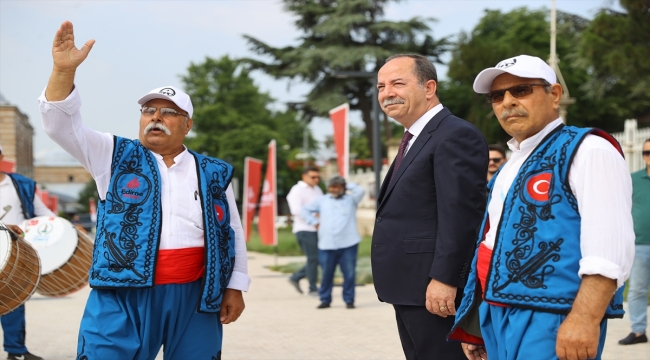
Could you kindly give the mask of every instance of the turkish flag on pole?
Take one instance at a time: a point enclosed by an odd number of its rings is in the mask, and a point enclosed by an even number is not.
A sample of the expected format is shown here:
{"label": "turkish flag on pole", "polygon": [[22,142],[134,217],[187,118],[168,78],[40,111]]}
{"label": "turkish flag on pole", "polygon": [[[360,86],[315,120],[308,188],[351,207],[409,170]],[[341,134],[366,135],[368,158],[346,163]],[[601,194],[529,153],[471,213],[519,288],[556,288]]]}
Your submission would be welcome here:
{"label": "turkish flag on pole", "polygon": [[250,230],[258,202],[260,192],[261,176],[263,162],[258,159],[250,157],[246,157],[244,167],[244,182],[243,213],[243,218],[242,220],[246,242],[249,242]]}
{"label": "turkish flag on pole", "polygon": [[329,111],[330,117],[332,121],[334,132],[334,140],[337,156],[337,162],[339,173],[342,177],[347,178],[349,173],[349,122],[348,118],[349,110],[349,104],[345,103]]}
{"label": "turkish flag on pole", "polygon": [[266,177],[264,181],[260,203],[259,218],[258,227],[261,239],[262,245],[270,245],[277,246],[277,230],[275,226],[276,221],[277,209],[276,173],[276,143],[273,139],[268,146],[268,156],[266,172]]}
{"label": "turkish flag on pole", "polygon": [[89,209],[91,220],[96,223],[97,221],[97,212],[95,199],[92,197],[90,197],[89,200]]}

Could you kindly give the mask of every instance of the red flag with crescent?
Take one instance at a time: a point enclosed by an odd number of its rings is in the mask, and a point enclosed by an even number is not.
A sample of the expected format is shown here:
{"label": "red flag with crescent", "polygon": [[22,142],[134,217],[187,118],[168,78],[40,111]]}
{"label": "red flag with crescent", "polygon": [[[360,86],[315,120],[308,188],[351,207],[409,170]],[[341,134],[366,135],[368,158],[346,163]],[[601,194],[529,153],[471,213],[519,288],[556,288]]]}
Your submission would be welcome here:
{"label": "red flag with crescent", "polygon": [[248,242],[250,237],[250,231],[254,216],[258,203],[260,192],[261,178],[263,162],[258,159],[250,157],[246,157],[244,167],[244,180],[243,213],[242,220],[246,242]]}
{"label": "red flag with crescent", "polygon": [[264,181],[260,203],[258,230],[259,230],[261,241],[263,245],[277,245],[277,230],[275,226],[277,213],[276,169],[276,143],[273,139],[268,146],[268,157],[266,171],[266,176]]}
{"label": "red flag with crescent", "polygon": [[347,178],[349,171],[349,123],[348,119],[349,109],[349,104],[345,103],[329,111],[329,113],[333,126],[333,134],[337,157],[337,162],[339,173],[342,177]]}
{"label": "red flag with crescent", "polygon": [[534,201],[544,202],[549,200],[549,193],[552,176],[552,173],[548,172],[544,172],[529,178],[526,185],[526,188],[529,195]]}

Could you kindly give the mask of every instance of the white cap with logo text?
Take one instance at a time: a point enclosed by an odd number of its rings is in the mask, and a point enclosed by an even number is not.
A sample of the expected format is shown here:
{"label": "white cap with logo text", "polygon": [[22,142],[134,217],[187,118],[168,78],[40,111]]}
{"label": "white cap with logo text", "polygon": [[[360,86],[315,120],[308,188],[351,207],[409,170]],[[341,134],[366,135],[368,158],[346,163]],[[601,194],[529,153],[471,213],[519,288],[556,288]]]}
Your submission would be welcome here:
{"label": "white cap with logo text", "polygon": [[177,88],[173,86],[166,86],[151,90],[150,92],[142,97],[138,100],[138,104],[143,105],[147,102],[153,99],[163,99],[168,100],[173,102],[181,109],[187,112],[189,117],[191,118],[193,114],[193,106],[190,98],[188,94]]}
{"label": "white cap with logo text", "polygon": [[540,58],[527,55],[521,55],[504,60],[500,62],[494,67],[485,69],[479,73],[474,82],[473,88],[476,93],[483,94],[488,93],[491,89],[492,82],[498,76],[504,73],[509,73],[515,76],[526,78],[537,78],[542,79],[551,84],[557,83],[557,76],[551,67]]}

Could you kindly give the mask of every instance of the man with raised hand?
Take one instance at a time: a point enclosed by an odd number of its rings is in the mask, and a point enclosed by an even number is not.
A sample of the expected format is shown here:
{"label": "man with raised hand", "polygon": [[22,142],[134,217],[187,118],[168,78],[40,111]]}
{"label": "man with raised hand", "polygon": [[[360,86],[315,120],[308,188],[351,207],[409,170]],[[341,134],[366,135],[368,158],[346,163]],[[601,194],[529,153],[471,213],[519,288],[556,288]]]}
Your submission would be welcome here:
{"label": "man with raised hand", "polygon": [[48,85],[39,99],[44,129],[49,136],[83,165],[95,179],[100,199],[95,244],[89,282],[92,287],[80,325],[77,350],[79,359],[154,359],[163,345],[166,359],[221,359],[222,325],[236,321],[244,309],[242,291],[248,291],[250,279],[247,273],[246,249],[231,183],[233,168],[223,161],[193,152],[183,145],[183,140],[192,127],[193,106],[190,97],[179,88],[168,86],[154,89],[137,100],[141,107],[139,139],[133,140],[91,130],[81,123],[80,92],[74,83],[75,74],[94,44],[94,40],[87,41],[80,50],[75,47],[72,23],[65,21],[56,33],[52,49],[54,65]]}

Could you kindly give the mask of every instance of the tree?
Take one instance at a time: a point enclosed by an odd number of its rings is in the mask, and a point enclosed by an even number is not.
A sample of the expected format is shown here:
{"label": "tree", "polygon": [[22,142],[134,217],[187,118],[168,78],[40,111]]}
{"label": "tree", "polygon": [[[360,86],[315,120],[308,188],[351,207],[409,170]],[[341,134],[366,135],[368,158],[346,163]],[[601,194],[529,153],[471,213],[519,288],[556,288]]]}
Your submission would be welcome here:
{"label": "tree", "polygon": [[99,201],[98,193],[95,180],[91,178],[91,180],[87,182],[83,189],[81,191],[78,196],[78,202],[81,207],[81,212],[85,213],[89,213],[90,211],[89,199],[91,198],[95,199],[96,203]]}
{"label": "tree", "polygon": [[585,68],[590,72],[591,76],[583,85],[583,89],[589,97],[597,101],[610,102],[616,98],[616,113],[621,118],[636,118],[642,122],[650,123],[650,0],[621,0],[620,4],[627,12],[623,13],[608,9],[601,10],[583,33],[579,46],[579,52],[584,61]]}
{"label": "tree", "polygon": [[272,58],[269,63],[253,59],[247,59],[253,69],[259,69],[276,78],[286,78],[304,81],[315,85],[307,96],[305,107],[307,116],[326,116],[329,110],[347,101],[352,109],[361,111],[369,148],[372,143],[371,116],[372,102],[376,101],[372,96],[372,89],[376,84],[376,78],[355,78],[341,79],[334,76],[335,72],[346,71],[377,72],[387,57],[396,53],[416,53],[429,57],[432,61],[440,63],[440,55],[447,50],[447,39],[435,40],[429,35],[430,30],[428,25],[433,19],[414,18],[407,21],[394,22],[383,19],[384,8],[390,0],[283,0],[285,9],[297,16],[295,25],[302,34],[299,38],[300,45],[276,48],[248,35],[244,36],[254,53]]}
{"label": "tree", "polygon": [[187,92],[192,99],[194,107],[193,128],[195,136],[186,138],[186,145],[195,151],[222,159],[235,167],[235,176],[242,179],[244,158],[250,156],[258,158],[266,162],[267,156],[267,145],[272,139],[276,139],[277,147],[278,191],[281,195],[291,184],[284,180],[297,177],[287,165],[287,160],[294,158],[302,143],[304,130],[307,124],[298,120],[297,111],[290,109],[283,111],[273,111],[269,109],[274,100],[266,93],[262,93],[250,77],[250,71],[239,61],[225,56],[219,59],[206,58],[205,62],[198,64],[191,64],[188,68],[188,74],[182,77]]}
{"label": "tree", "polygon": [[[549,10],[529,10],[525,8],[518,8],[506,14],[496,10],[486,10],[484,16],[470,33],[460,33],[452,51],[452,59],[449,64],[448,81],[441,83],[441,102],[459,116],[473,122],[482,132],[490,142],[506,142],[510,137],[502,129],[491,108],[482,95],[475,94],[472,87],[475,78],[481,70],[495,65],[501,60],[522,54],[537,56],[543,59],[548,59],[550,50],[549,19]],[[577,102],[568,108],[568,125],[598,127],[611,132],[620,131],[625,117],[620,116],[619,108],[623,103],[620,98],[609,98],[607,103],[589,96],[582,85],[590,80],[590,76],[576,50],[582,35],[589,25],[589,21],[576,15],[558,12],[557,17],[557,52],[560,59],[560,68],[571,95]]]}

